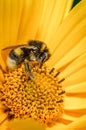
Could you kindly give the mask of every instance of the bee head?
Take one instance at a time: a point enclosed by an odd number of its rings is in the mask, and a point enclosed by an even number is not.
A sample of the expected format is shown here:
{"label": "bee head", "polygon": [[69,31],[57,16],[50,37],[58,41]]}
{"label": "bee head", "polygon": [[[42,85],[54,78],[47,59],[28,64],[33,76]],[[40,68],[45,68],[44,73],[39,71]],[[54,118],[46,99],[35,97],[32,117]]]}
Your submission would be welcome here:
{"label": "bee head", "polygon": [[33,40],[29,42],[29,46],[33,48],[31,54],[30,52],[31,56],[30,54],[31,59],[34,59],[34,61],[38,61],[40,63],[45,62],[49,57],[50,56],[49,51],[47,48],[46,44],[44,42],[40,41],[33,41]]}

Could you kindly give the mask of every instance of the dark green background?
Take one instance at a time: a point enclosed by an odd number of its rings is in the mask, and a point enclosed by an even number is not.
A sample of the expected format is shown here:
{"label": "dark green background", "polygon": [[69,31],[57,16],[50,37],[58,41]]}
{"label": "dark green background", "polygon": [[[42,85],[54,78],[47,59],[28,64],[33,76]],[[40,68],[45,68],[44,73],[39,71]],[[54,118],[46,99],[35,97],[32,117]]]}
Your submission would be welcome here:
{"label": "dark green background", "polygon": [[80,2],[82,0],[74,0],[72,7],[73,8],[76,4]]}

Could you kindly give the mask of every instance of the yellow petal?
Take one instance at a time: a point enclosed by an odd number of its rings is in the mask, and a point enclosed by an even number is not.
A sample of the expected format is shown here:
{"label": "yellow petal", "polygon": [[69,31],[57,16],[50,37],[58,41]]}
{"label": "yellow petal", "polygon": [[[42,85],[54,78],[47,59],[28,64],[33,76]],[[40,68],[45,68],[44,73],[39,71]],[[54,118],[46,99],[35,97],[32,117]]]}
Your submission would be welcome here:
{"label": "yellow petal", "polygon": [[24,1],[20,0],[22,1],[19,0],[19,4],[17,0],[4,0],[6,1],[0,0],[0,19],[1,17],[0,22],[0,37],[1,35],[0,40],[0,49],[1,49],[8,46],[12,45],[16,42],[17,36],[19,25],[20,20],[20,16],[22,8],[22,2]]}
{"label": "yellow petal", "polygon": [[[74,59],[86,52],[86,43],[85,45],[86,41],[86,37],[84,38],[77,44],[74,44],[76,45],[72,48],[71,49],[68,53],[63,56],[54,66],[56,69],[59,69],[63,67],[69,63]],[[86,58],[86,57],[85,56],[85,58]]]}
{"label": "yellow petal", "polygon": [[30,119],[16,119],[12,121],[11,121],[7,124],[8,128],[11,128],[11,130],[45,130],[45,127],[40,124],[38,124],[40,123],[34,120],[29,118]]}
{"label": "yellow petal", "polygon": [[81,1],[76,7],[72,9],[72,10],[66,19],[62,22],[61,27],[60,25],[56,34],[55,32],[54,38],[56,39],[51,40],[51,45],[50,45],[52,53],[54,52],[54,53],[50,59],[49,61],[48,59],[47,65],[52,66],[57,62],[66,54],[79,42],[83,39],[86,34],[86,16],[85,18],[86,14],[86,1]]}
{"label": "yellow petal", "polygon": [[65,8],[67,9],[65,9],[64,18],[68,15],[73,3],[73,0],[68,0],[70,1],[67,1],[66,6]]}
{"label": "yellow petal", "polygon": [[65,96],[64,103],[64,109],[70,109],[68,110],[79,109],[86,109],[86,98],[77,98],[73,97]]}
{"label": "yellow petal", "polygon": [[[4,122],[2,121],[6,118],[6,114],[2,113],[2,111],[0,110],[0,123],[2,122],[4,123],[0,124],[0,129],[1,130],[6,130],[7,128],[6,124],[7,124],[8,121],[7,120]],[[2,106],[0,104],[0,108],[1,110]]]}
{"label": "yellow petal", "polygon": [[42,10],[44,3],[43,5],[43,0],[29,0],[31,1],[25,0],[22,14],[20,23],[18,37],[18,41],[19,43],[24,42],[25,42],[31,39],[35,39],[35,35],[36,35],[40,20]]}
{"label": "yellow petal", "polygon": [[[2,0],[0,2],[0,19],[1,17],[0,23],[0,27],[1,31],[0,29],[0,35],[2,38],[0,38],[0,47],[1,49],[1,44],[3,47],[3,43],[5,43],[7,41],[9,43],[10,38],[9,40],[10,36],[10,32],[9,34],[10,30],[10,19],[11,11],[11,7],[10,9],[11,4],[10,0],[7,1],[7,0],[4,1]],[[3,27],[1,27],[1,26],[2,26]],[[2,42],[1,40],[2,39]]]}
{"label": "yellow petal", "polygon": [[[1,17],[0,22],[0,49],[16,44],[20,44],[25,42],[29,40],[30,39],[34,39],[34,37],[36,34],[40,19],[43,3],[43,0],[28,0],[30,1],[26,0],[18,0],[20,1],[14,0],[4,0],[6,1],[0,0],[0,19]],[[35,25],[34,23],[35,21]]]}
{"label": "yellow petal", "polygon": [[86,98],[86,82],[82,82],[82,83],[74,85],[71,86],[71,85],[65,88],[64,86],[66,93],[66,95],[72,97],[77,97]]}
{"label": "yellow petal", "polygon": [[[24,35],[23,37],[24,33],[27,33],[23,31],[25,31],[27,22],[29,22],[29,20],[31,12],[32,1],[30,0],[29,1],[27,0],[23,1],[22,0],[22,5],[20,0],[19,5],[21,10],[20,11],[20,15],[18,23],[18,27],[16,27],[17,29],[17,35],[16,39],[18,43],[22,43],[23,39],[24,41]],[[16,22],[18,18],[17,13],[18,13],[18,9],[15,9],[14,14],[15,12],[15,17],[14,15],[13,19],[16,17]],[[12,28],[11,26],[12,30],[11,28],[12,32],[14,27],[12,23]],[[18,3],[17,0],[16,1],[18,7]],[[15,20],[14,19],[14,23],[13,21],[14,24]]]}
{"label": "yellow petal", "polygon": [[79,92],[83,93],[86,92],[86,82],[81,82],[81,83],[73,85],[67,86],[69,87],[63,86],[67,88],[65,88],[66,93],[81,93]]}
{"label": "yellow petal", "polygon": [[62,130],[67,126],[61,123],[57,123],[56,125],[50,128],[46,128],[46,130]]}
{"label": "yellow petal", "polygon": [[[62,120],[66,120],[64,121],[68,120],[69,121],[68,124],[72,122],[73,121],[74,121],[79,118],[69,115],[64,111],[64,114],[62,116]],[[64,122],[63,121],[63,123],[64,123]],[[65,122],[65,124],[66,124],[66,123]]]}
{"label": "yellow petal", "polygon": [[4,39],[3,24],[3,11],[4,9],[3,0],[1,0],[0,3],[0,47],[1,49],[1,44]]}
{"label": "yellow petal", "polygon": [[83,54],[76,59],[70,64],[64,69],[66,70],[63,70],[59,76],[59,78],[65,77],[63,78],[65,78],[76,72],[83,67],[86,66],[86,53]]}
{"label": "yellow petal", "polygon": [[74,122],[70,124],[68,126],[67,125],[65,129],[62,130],[85,130],[86,128],[86,115],[83,116]]}
{"label": "yellow petal", "polygon": [[1,127],[0,125],[0,130],[7,130],[11,130],[6,128],[8,127],[6,125],[2,125]]}
{"label": "yellow petal", "polygon": [[61,0],[60,1],[58,0],[54,1],[56,0],[51,0],[51,3],[49,0],[45,1],[47,0],[44,1],[45,6],[44,6],[42,15],[41,22],[39,26],[38,31],[36,38],[44,41],[49,45],[51,44],[51,39],[54,35],[58,28],[59,24],[63,21],[64,17],[66,17],[66,15],[67,15],[70,8],[71,8],[72,2],[74,0],[70,0],[70,2],[66,0],[65,1]]}
{"label": "yellow petal", "polygon": [[[49,0],[45,1],[47,0],[44,0],[44,6],[41,19],[40,18],[40,23],[37,33],[37,37],[36,35],[37,39],[39,39],[45,41],[44,38],[45,33],[47,33],[46,30],[47,25],[48,26],[50,19],[51,21],[51,16],[52,12],[55,7],[56,1],[55,0],[51,0],[51,3]],[[57,1],[58,3],[58,0]],[[48,10],[48,11],[47,12],[47,10]]]}
{"label": "yellow petal", "polygon": [[75,73],[66,78],[63,83],[63,86],[67,86],[81,83],[82,82],[86,81],[86,67],[84,67]]}
{"label": "yellow petal", "polygon": [[84,109],[80,109],[68,110],[69,109],[64,110],[64,113],[70,116],[80,118],[78,117],[82,116],[86,114],[86,108]]}
{"label": "yellow petal", "polygon": [[2,70],[0,68],[0,81],[4,81],[4,78]]}
{"label": "yellow petal", "polygon": [[[11,9],[10,22],[10,33],[9,31],[10,35],[10,45],[19,44],[17,42],[19,41],[17,41],[19,30],[19,29],[21,21],[22,14],[24,3],[24,1],[22,0],[16,1],[18,0],[11,0],[10,3],[11,3],[10,7]],[[29,9],[29,5],[28,3],[28,7]]]}
{"label": "yellow petal", "polygon": [[6,66],[1,54],[1,49],[0,52],[0,64],[4,71],[6,70]]}

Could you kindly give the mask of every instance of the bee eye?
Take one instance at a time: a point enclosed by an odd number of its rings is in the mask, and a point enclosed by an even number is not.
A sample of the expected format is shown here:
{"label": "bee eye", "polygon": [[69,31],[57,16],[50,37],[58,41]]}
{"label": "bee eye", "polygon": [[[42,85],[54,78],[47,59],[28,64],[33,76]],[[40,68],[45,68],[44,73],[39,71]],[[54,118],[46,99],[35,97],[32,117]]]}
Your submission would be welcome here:
{"label": "bee eye", "polygon": [[48,60],[49,56],[50,56],[47,50],[45,50],[45,51],[40,53],[39,58],[40,63],[41,62],[46,62],[44,61]]}

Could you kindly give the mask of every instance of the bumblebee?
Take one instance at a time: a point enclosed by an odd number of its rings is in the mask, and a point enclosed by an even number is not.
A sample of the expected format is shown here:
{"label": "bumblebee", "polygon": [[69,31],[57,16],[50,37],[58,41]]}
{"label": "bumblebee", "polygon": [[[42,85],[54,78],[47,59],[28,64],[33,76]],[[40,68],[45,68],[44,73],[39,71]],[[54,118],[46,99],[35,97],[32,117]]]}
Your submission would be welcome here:
{"label": "bumblebee", "polygon": [[18,46],[11,50],[7,58],[7,66],[12,69],[13,69],[22,63],[24,63],[26,72],[29,74],[30,78],[34,78],[34,76],[31,72],[31,68],[30,64],[32,61],[36,61],[35,62],[40,64],[41,65],[47,60],[49,59],[50,55],[49,51],[45,43],[41,41],[33,40],[29,41],[26,45],[22,45]]}

